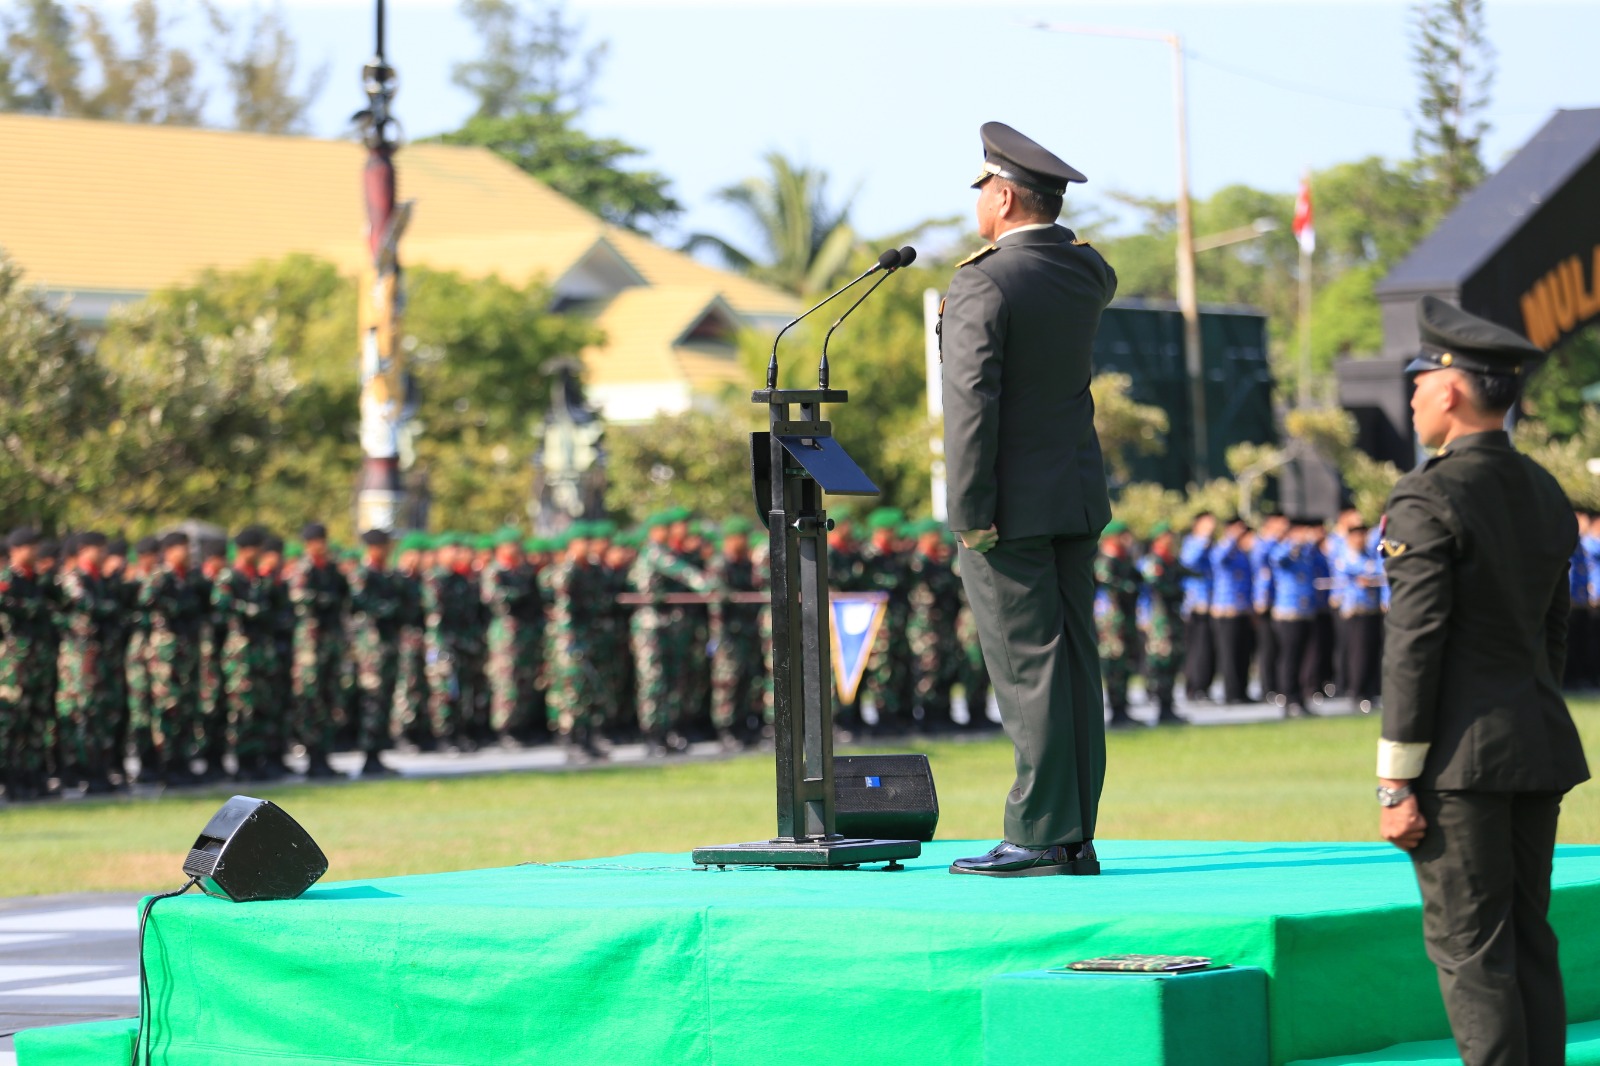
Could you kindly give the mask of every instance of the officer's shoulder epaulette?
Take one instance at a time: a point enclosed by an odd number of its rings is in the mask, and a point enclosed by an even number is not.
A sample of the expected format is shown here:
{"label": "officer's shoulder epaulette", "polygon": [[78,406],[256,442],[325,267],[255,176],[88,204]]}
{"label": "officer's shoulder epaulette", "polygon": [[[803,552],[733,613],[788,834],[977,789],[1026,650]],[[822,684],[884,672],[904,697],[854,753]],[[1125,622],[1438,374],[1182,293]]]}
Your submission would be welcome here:
{"label": "officer's shoulder epaulette", "polygon": [[998,250],[998,244],[990,244],[962,260],[957,265],[957,269],[977,262],[989,255]]}
{"label": "officer's shoulder epaulette", "polygon": [[1092,247],[1091,242],[1084,239],[1075,239],[1070,242],[1072,246]]}

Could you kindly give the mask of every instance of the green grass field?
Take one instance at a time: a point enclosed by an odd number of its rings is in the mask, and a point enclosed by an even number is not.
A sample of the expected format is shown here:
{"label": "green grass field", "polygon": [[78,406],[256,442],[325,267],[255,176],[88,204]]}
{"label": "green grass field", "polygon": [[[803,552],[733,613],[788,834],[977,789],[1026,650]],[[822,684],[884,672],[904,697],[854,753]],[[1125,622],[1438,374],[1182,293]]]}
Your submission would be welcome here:
{"label": "green grass field", "polygon": [[[774,831],[772,756],[752,755],[719,762],[606,769],[577,773],[529,773],[411,781],[250,788],[285,807],[319,842],[331,859],[330,880],[510,865],[527,860],[552,861],[643,851],[686,851],[698,845],[762,838]],[[1278,723],[1151,730],[1109,737],[1109,771],[1098,836],[1105,839],[1373,840],[1378,811],[1372,794],[1376,719],[1334,718]],[[154,890],[179,882],[181,862],[198,831],[230,791],[222,789],[178,796],[0,808],[0,896],[95,890]],[[940,838],[989,840],[998,837],[1002,797],[1011,784],[1011,749],[1003,739],[971,743],[910,743],[907,748],[931,755],[941,804]],[[1600,843],[1600,788],[1586,784],[1572,794],[1563,813],[1562,841]],[[1600,701],[1576,701],[1574,711],[1590,753],[1600,753]]]}

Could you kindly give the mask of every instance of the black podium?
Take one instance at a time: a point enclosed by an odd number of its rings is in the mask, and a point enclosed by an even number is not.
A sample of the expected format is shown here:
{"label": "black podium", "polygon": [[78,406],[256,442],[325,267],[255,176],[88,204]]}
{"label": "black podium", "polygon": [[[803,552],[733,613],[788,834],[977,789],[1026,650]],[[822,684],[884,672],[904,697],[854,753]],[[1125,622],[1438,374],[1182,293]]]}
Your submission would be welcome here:
{"label": "black podium", "polygon": [[704,865],[753,865],[792,868],[838,868],[901,860],[921,855],[918,841],[847,838],[835,832],[833,764],[833,700],[827,548],[828,521],[823,506],[822,494],[874,496],[879,490],[832,436],[831,424],[823,419],[823,405],[847,402],[847,392],[827,388],[825,369],[817,390],[767,388],[753,394],[752,401],[769,407],[770,430],[751,435],[751,466],[756,508],[769,532],[772,603],[774,711],[777,782],[777,836],[771,840],[698,848],[692,852],[693,863]]}

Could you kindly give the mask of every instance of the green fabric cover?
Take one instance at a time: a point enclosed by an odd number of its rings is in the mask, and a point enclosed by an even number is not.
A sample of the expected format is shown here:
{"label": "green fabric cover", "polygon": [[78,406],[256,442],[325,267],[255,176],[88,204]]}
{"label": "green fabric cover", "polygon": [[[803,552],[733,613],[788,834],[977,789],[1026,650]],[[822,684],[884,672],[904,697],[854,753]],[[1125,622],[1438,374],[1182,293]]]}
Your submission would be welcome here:
{"label": "green fabric cover", "polygon": [[[1404,1044],[1365,1054],[1334,1057],[1316,1060],[1303,1060],[1290,1066],[1460,1066],[1461,1059],[1452,1040],[1439,1040]],[[1600,1020],[1569,1026],[1566,1062],[1568,1066],[1600,1066]]]}
{"label": "green fabric cover", "polygon": [[1042,971],[993,977],[983,985],[984,1063],[988,1066],[1061,1066],[1089,1062],[1097,1066],[1264,1066],[1268,1063],[1267,978],[1261,969],[1243,967],[1180,975],[1051,973]]}
{"label": "green fabric cover", "polygon": [[19,1031],[13,1038],[18,1066],[129,1066],[138,1025],[138,1019],[115,1019]]}
{"label": "green fabric cover", "polygon": [[[1268,972],[1272,1062],[1350,1054],[1449,1035],[1434,974],[1422,950],[1418,893],[1406,857],[1382,844],[1096,842],[1106,873],[1096,878],[995,879],[947,875],[949,861],[986,850],[988,843],[934,842],[904,871],[695,870],[684,855],[643,855],[558,867],[534,866],[318,886],[298,901],[238,904],[196,895],[161,902],[153,912],[146,950],[156,1014],[155,1062],[169,1064],[324,1066],[328,1060],[469,1066],[525,1062],[778,1064],[969,1065],[982,1059],[981,992],[985,979],[1115,953],[1197,954]],[[1573,846],[1558,853],[1554,907],[1573,1020],[1600,1019],[1600,847]],[[404,826],[396,825],[390,846],[404,847]]]}

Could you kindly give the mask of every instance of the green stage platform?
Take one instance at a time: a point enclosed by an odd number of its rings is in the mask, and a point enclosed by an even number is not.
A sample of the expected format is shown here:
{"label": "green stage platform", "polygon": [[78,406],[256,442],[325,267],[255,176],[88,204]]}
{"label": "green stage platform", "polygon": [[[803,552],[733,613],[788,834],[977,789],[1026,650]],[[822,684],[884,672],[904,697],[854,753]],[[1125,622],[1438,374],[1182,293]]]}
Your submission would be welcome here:
{"label": "green stage platform", "polygon": [[[658,855],[325,885],[290,903],[235,904],[194,895],[157,904],[146,949],[155,1006],[154,1062],[180,1066],[327,1066],[330,1062],[469,1066],[517,1063],[973,1065],[984,1061],[985,983],[1099,954],[1142,952],[1197,954],[1265,972],[1265,981],[1207,988],[1266,987],[1264,1061],[1278,1064],[1366,1053],[1449,1035],[1432,970],[1421,951],[1419,898],[1406,859],[1386,845],[1101,842],[1102,877],[998,880],[947,875],[947,863],[988,845],[937,841],[903,871],[696,870],[683,855]],[[1600,1019],[1600,846],[1562,847],[1556,865],[1555,911],[1574,1022]],[[1063,977],[1061,1015],[1023,1021],[1067,1062],[1112,1060],[1072,1040],[1073,977]],[[94,1056],[51,1052],[49,1039],[19,1039],[20,1066],[89,1066]],[[1212,1018],[1210,1041],[1231,1031]]]}

